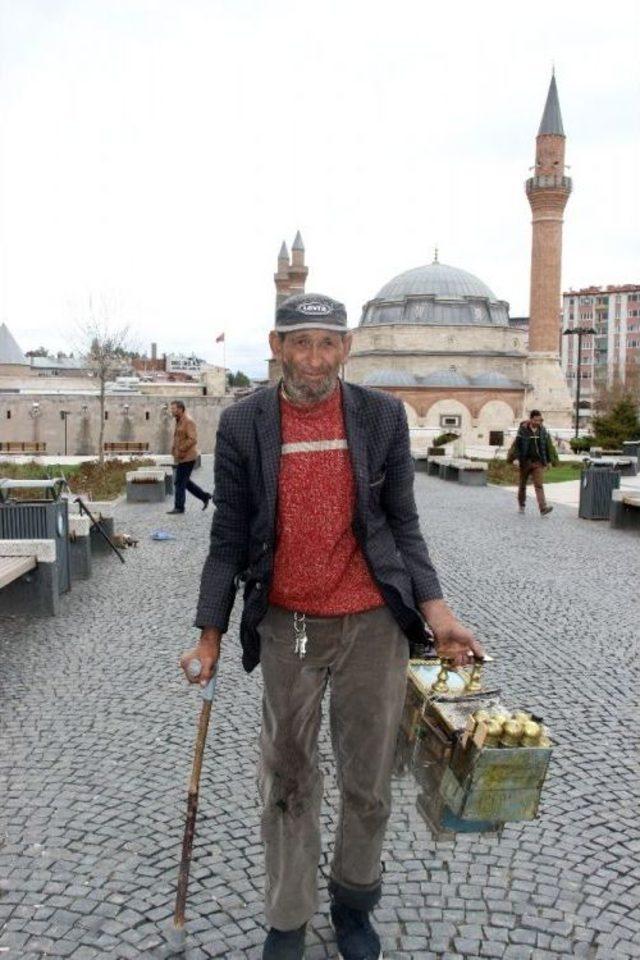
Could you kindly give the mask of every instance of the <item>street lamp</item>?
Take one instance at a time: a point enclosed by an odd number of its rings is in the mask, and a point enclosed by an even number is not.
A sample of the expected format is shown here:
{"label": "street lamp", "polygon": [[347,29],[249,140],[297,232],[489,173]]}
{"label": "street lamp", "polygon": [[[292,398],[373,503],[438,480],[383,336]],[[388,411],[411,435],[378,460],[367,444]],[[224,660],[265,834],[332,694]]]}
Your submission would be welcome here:
{"label": "street lamp", "polygon": [[580,379],[581,365],[581,359],[582,337],[588,335],[596,335],[596,330],[591,327],[575,327],[563,330],[563,336],[578,336],[576,379],[576,404],[575,427],[575,438],[579,437],[580,398],[581,378]]}

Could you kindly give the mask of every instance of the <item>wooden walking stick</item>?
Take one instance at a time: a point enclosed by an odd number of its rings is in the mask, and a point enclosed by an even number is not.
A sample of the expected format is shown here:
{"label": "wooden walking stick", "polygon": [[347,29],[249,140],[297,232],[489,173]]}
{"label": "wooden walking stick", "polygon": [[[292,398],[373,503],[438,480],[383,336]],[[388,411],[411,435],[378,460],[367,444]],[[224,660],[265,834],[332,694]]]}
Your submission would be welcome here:
{"label": "wooden walking stick", "polygon": [[[202,703],[199,718],[191,776],[188,789],[187,810],[173,919],[167,932],[173,946],[180,949],[185,943],[185,910],[190,868],[195,832],[200,778],[204,751],[212,704],[217,678],[217,666],[212,677],[202,692]],[[191,660],[188,670],[191,676],[197,677],[202,669],[199,660]]]}

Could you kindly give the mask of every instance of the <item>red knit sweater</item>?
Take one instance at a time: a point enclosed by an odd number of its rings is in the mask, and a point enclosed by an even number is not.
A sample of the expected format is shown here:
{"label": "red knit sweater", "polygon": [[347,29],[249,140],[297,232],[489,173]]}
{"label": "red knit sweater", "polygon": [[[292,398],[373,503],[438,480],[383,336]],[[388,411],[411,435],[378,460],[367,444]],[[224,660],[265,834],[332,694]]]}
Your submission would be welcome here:
{"label": "red knit sweater", "polygon": [[328,398],[313,407],[297,407],[281,396],[282,446],[278,490],[277,533],[273,580],[269,595],[270,602],[281,607],[319,616],[335,616],[363,611],[384,605],[384,600],[369,571],[352,529],[356,499],[354,477],[348,449],[342,407],[342,392],[339,385]]}

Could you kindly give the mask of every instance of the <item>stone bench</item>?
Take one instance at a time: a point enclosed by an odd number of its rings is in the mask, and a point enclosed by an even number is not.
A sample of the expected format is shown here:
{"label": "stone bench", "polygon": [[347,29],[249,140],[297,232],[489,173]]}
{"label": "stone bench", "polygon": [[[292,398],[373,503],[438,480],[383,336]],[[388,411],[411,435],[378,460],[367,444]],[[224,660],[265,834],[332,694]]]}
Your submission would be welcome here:
{"label": "stone bench", "polygon": [[0,607],[3,615],[36,616],[53,616],[58,612],[59,598],[56,540],[13,540],[5,539],[0,541],[0,588],[1,592]]}
{"label": "stone bench", "polygon": [[[94,519],[99,522],[105,533],[112,539],[115,532],[115,510],[119,500],[103,501],[92,501],[85,497],[81,498]],[[111,548],[95,525],[90,525],[90,540],[91,554],[111,554]],[[70,517],[76,515],[88,517],[73,494],[68,497]]]}
{"label": "stone bench", "polygon": [[166,495],[165,490],[165,475],[164,468],[150,469],[146,472],[131,471],[126,473],[126,490],[127,502],[150,503],[164,501]]}
{"label": "stone bench", "polygon": [[640,530],[640,492],[634,492],[621,489],[614,489],[612,492],[612,497],[610,505],[610,523],[611,527],[619,529],[629,529]]}
{"label": "stone bench", "polygon": [[135,471],[136,475],[143,474],[153,474],[164,471],[165,494],[169,496],[173,495],[174,489],[173,470],[172,466],[163,466],[149,467],[140,467]]}
{"label": "stone bench", "polygon": [[452,481],[456,481],[463,485],[486,485],[488,469],[486,464],[461,458],[446,458],[439,466],[439,476],[443,479]]}
{"label": "stone bench", "polygon": [[71,580],[89,579],[92,571],[91,534],[91,521],[87,515],[71,514],[69,518],[69,549]]}
{"label": "stone bench", "polygon": [[453,458],[441,456],[436,456],[427,458],[427,474],[430,476],[440,476],[440,469],[441,465],[445,465],[450,462]]}
{"label": "stone bench", "polygon": [[[169,455],[155,455],[150,457],[157,466],[171,466],[172,468],[176,466],[173,456]],[[195,471],[201,467],[202,459],[201,453],[197,455],[194,464]]]}

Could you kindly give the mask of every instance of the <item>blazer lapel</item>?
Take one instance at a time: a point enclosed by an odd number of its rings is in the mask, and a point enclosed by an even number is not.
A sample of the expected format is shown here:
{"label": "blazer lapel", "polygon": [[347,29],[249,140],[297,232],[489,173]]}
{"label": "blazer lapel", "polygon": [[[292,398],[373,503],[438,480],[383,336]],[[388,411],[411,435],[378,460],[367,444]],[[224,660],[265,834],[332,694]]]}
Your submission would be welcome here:
{"label": "blazer lapel", "polygon": [[367,444],[367,428],[363,417],[359,399],[356,393],[351,386],[343,381],[342,383],[345,425],[350,456],[352,463],[356,485],[356,512],[362,526],[366,529],[368,513],[369,479]]}
{"label": "blazer lapel", "polygon": [[279,393],[279,385],[265,389],[262,400],[260,414],[257,421],[257,438],[260,451],[264,489],[267,511],[272,528],[275,526],[275,517],[281,449],[281,431]]}

